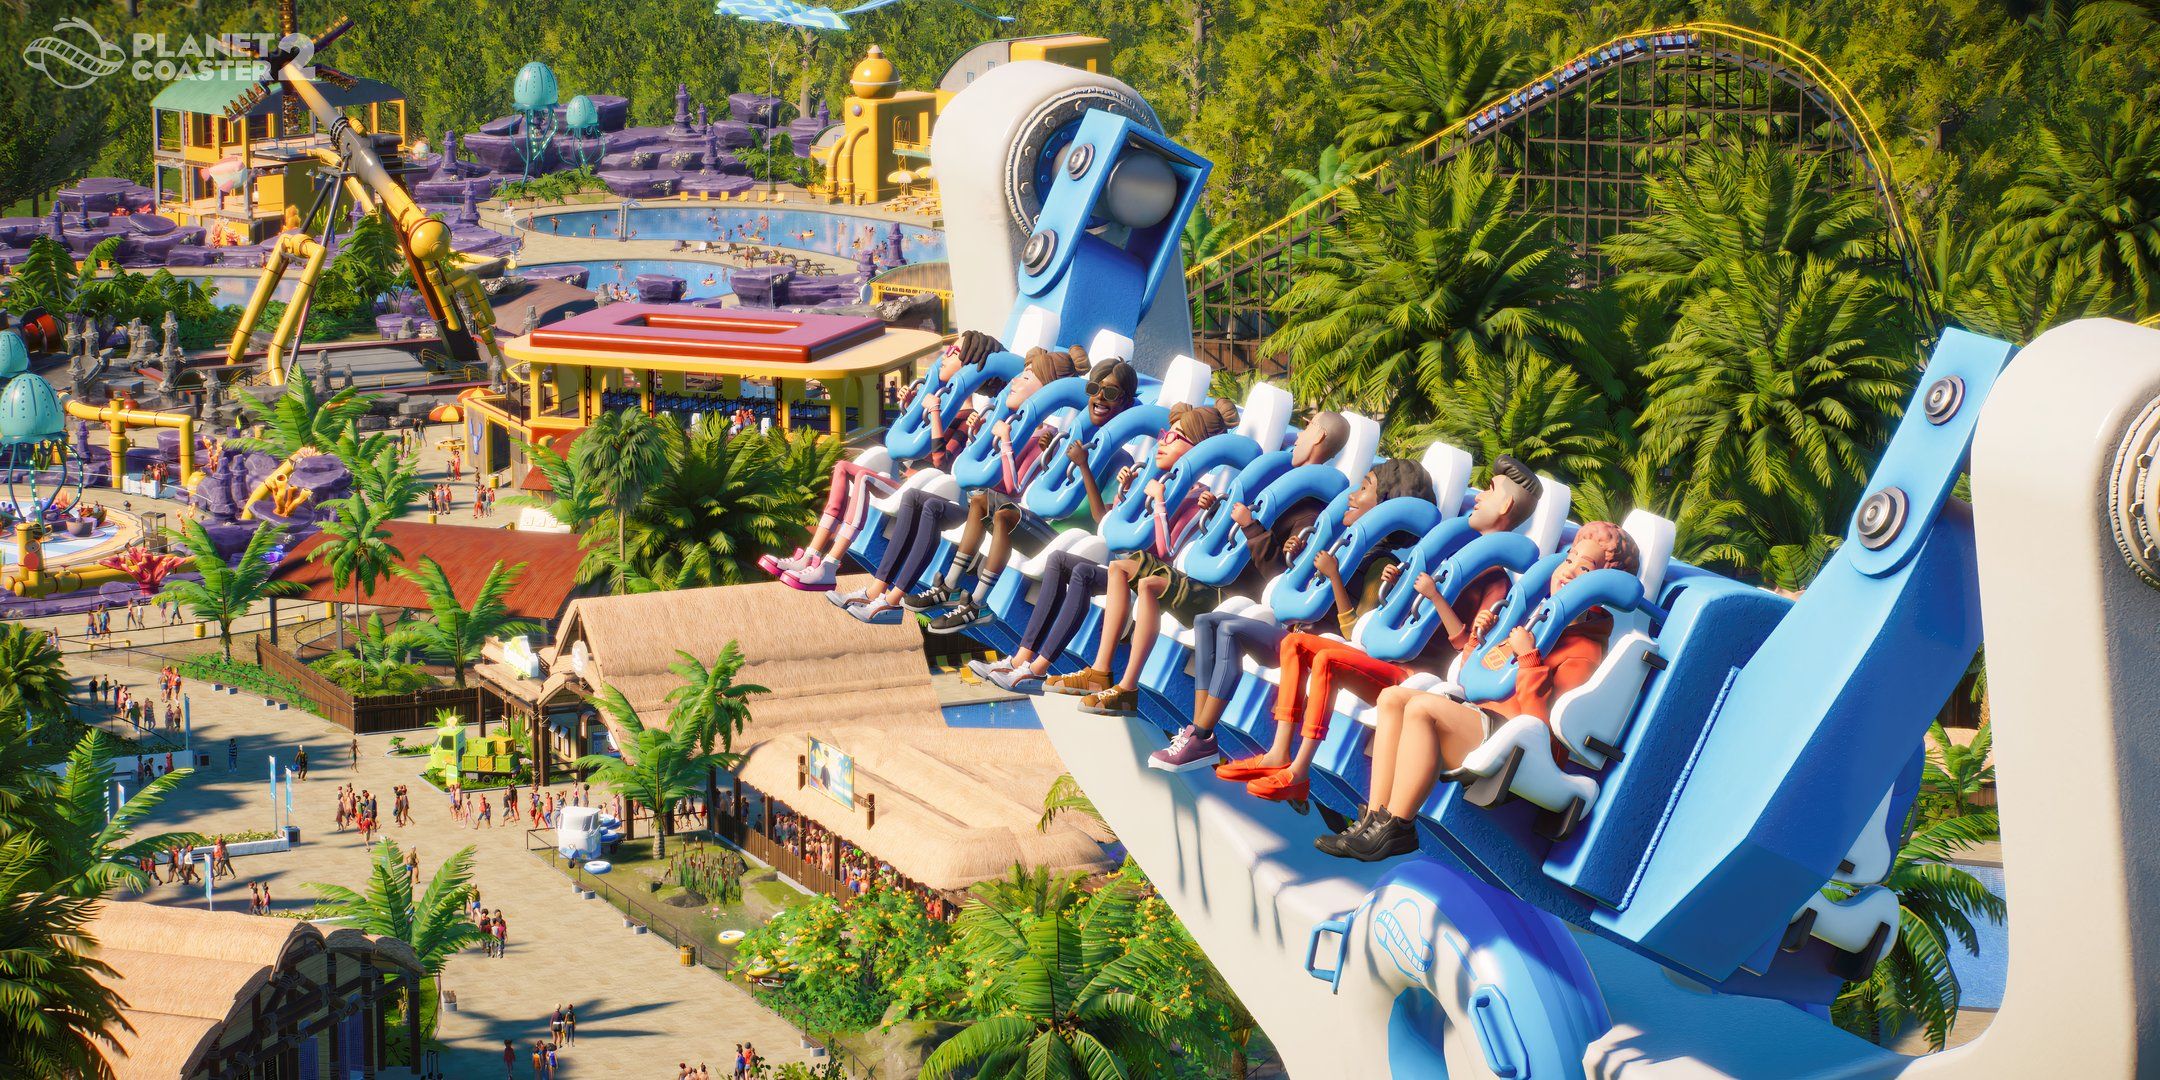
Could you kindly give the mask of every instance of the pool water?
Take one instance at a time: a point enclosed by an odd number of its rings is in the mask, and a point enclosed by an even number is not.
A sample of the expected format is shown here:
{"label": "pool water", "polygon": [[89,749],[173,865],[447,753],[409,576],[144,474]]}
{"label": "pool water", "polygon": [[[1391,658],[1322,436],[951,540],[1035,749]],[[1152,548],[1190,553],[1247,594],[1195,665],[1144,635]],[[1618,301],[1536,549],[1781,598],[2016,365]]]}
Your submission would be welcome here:
{"label": "pool water", "polygon": [[634,291],[638,275],[661,275],[680,278],[685,282],[684,298],[689,301],[729,295],[732,291],[730,267],[709,263],[683,260],[623,259],[619,260],[575,260],[559,262],[520,264],[524,268],[573,265],[585,267],[588,272],[585,288],[597,291],[604,285],[621,285]]}
{"label": "pool water", "polygon": [[946,726],[953,728],[998,729],[1012,730],[1041,729],[1042,725],[1030,701],[1021,699],[949,705],[942,708]]}
{"label": "pool water", "polygon": [[[895,222],[807,209],[782,209],[775,206],[694,206],[636,207],[630,211],[630,228],[636,240],[730,240],[854,258],[868,246],[882,251]],[[530,228],[537,234],[616,239],[619,214],[617,210],[582,210],[535,214]],[[908,263],[946,260],[943,231],[918,224],[900,223],[903,257]]]}
{"label": "pool water", "polygon": [[[1967,952],[1958,942],[1950,941],[1948,951],[1951,965],[1959,980],[1961,991],[1960,1005],[1964,1008],[1995,1009],[2000,1007],[2007,976],[2007,958],[2008,935],[2006,923],[1976,921],[1974,928],[1979,947],[1978,954]],[[1958,864],[1978,879],[1994,894],[2007,900],[2004,874],[2000,866],[1974,864]]]}

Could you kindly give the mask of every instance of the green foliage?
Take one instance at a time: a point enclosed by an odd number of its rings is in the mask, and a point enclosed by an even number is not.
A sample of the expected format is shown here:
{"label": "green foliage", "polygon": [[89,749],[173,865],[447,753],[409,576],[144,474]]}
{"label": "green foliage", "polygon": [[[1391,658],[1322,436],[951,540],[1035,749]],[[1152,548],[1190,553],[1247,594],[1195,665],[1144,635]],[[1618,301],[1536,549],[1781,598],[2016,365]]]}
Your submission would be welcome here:
{"label": "green foliage", "polygon": [[508,182],[500,185],[495,189],[494,198],[505,202],[529,200],[545,203],[558,203],[568,201],[572,196],[591,193],[606,193],[606,184],[599,179],[590,165],[583,165],[576,168]]}
{"label": "green foliage", "polygon": [[343,327],[358,326],[371,329],[377,300],[394,289],[413,285],[409,269],[405,264],[395,228],[376,209],[359,219],[340,241],[336,253],[320,277],[308,315],[311,327],[317,318],[327,318]]}
{"label": "green foliage", "polygon": [[61,716],[67,712],[70,681],[61,653],[43,631],[15,622],[0,623],[0,692],[6,693],[12,708],[27,708],[32,716],[41,718]]}
{"label": "green foliage", "polygon": [[406,643],[413,649],[453,666],[455,687],[465,689],[467,669],[480,659],[483,646],[489,639],[539,633],[539,625],[510,615],[506,600],[525,564],[507,568],[498,560],[470,597],[459,598],[442,565],[431,557],[423,556],[415,567],[396,567],[395,572],[420,590],[430,606],[431,618],[406,624]]}
{"label": "green foliage", "polygon": [[414,873],[406,866],[403,853],[394,841],[386,839],[374,845],[369,879],[364,893],[340,885],[315,883],[307,885],[322,899],[321,907],[353,928],[369,934],[389,936],[410,946],[428,974],[439,974],[452,956],[479,938],[479,928],[464,910],[472,894],[474,848],[466,847],[445,860],[431,876],[424,890],[417,890]]}
{"label": "green foliage", "polygon": [[266,405],[246,394],[239,398],[245,424],[262,426],[261,434],[226,440],[231,449],[260,451],[283,460],[305,449],[335,453],[349,428],[372,409],[374,396],[362,394],[350,386],[338,389],[328,398],[318,397],[310,379],[288,379],[280,396]]}
{"label": "green foliage", "polygon": [[310,711],[320,711],[320,707],[295,682],[266,670],[256,664],[216,654],[206,654],[186,658],[175,665],[180,675],[190,680],[239,687],[252,693],[281,700]]}
{"label": "green foliage", "polygon": [[733,738],[743,730],[750,718],[749,698],[772,692],[762,685],[735,682],[746,660],[735,641],[728,642],[709,667],[686,651],[677,650],[678,661],[668,669],[684,681],[669,693],[671,730],[679,731],[704,754],[712,754],[716,745],[723,752],[731,751]]}
{"label": "green foliage", "polygon": [[0,949],[0,1074],[32,1080],[105,1080],[114,1074],[99,1048],[114,1045],[114,1035],[130,1028],[120,1012],[123,1001],[99,979],[115,977],[111,967],[96,959],[89,928],[98,899],[36,887],[50,856],[50,846],[34,834],[20,833],[0,842]]}
{"label": "green foliage", "polygon": [[715,904],[738,903],[743,898],[742,879],[748,868],[742,857],[731,849],[699,845],[690,851],[678,851],[669,864],[665,877],[685,889],[696,893]]}
{"label": "green foliage", "polygon": [[327,565],[336,589],[352,589],[353,602],[358,605],[361,592],[372,597],[378,581],[405,557],[389,540],[390,534],[385,525],[394,517],[392,508],[371,503],[364,492],[357,492],[352,496],[326,503],[324,507],[335,511],[335,517],[323,525],[321,532],[328,539],[311,553],[311,561]]}
{"label": "green foliage", "polygon": [[817,181],[822,175],[822,166],[813,159],[796,156],[792,136],[784,130],[774,130],[769,135],[753,128],[750,133],[751,142],[730,152],[745,165],[751,177],[762,182],[773,181],[807,186]]}
{"label": "green foliage", "polygon": [[1532,73],[1531,59],[1510,38],[1506,26],[1476,4],[1437,7],[1428,19],[1404,19],[1396,23],[1379,43],[1369,71],[1349,87],[1344,103],[1346,117],[1337,140],[1358,167],[1367,167],[1433,134],[1526,81]]}
{"label": "green foliage", "polygon": [[[1842,1028],[1881,1044],[1891,1044],[1912,1024],[1920,1025],[1933,1049],[1942,1049],[1956,1020],[1961,990],[1948,953],[1953,946],[1973,953],[1979,947],[1973,920],[2002,921],[2007,905],[1973,875],[1951,863],[1962,849],[2000,837],[1994,811],[1982,810],[1959,816],[1921,822],[1911,829],[1882,885],[1898,895],[1901,909],[1897,943],[1866,979],[1847,984],[1833,1003],[1833,1020]],[[1826,892],[1837,899],[1849,894],[1849,887],[1833,886]]]}
{"label": "green foliage", "polygon": [[186,607],[196,618],[216,622],[225,660],[232,660],[231,624],[260,600],[295,595],[303,590],[297,582],[273,578],[274,567],[264,557],[286,537],[284,527],[265,521],[253,533],[234,564],[228,565],[200,520],[188,520],[180,530],[168,530],[185,547],[191,569],[201,580],[168,580],[157,600],[176,602]]}
{"label": "green foliage", "polygon": [[700,743],[705,732],[685,730],[662,730],[645,727],[623,692],[609,684],[587,701],[607,714],[630,738],[620,757],[603,754],[585,755],[576,762],[578,769],[591,770],[590,778],[651,809],[656,816],[655,858],[664,858],[668,825],[675,805],[702,793],[713,769],[733,768],[740,763],[740,755],[712,752]]}
{"label": "green foliage", "polygon": [[585,526],[607,512],[608,504],[594,478],[574,465],[572,459],[556,452],[552,447],[535,443],[525,446],[529,459],[547,481],[550,491],[547,495],[517,494],[503,500],[509,504],[534,507],[548,512],[572,532],[583,532]]}
{"label": "green foliage", "polygon": [[913,898],[892,889],[875,888],[844,904],[823,895],[792,905],[749,934],[738,947],[738,968],[783,958],[794,965],[794,974],[779,989],[759,990],[759,997],[815,1034],[845,1034],[876,1027],[889,1017],[950,1018],[962,995],[962,973],[947,924],[929,918]]}
{"label": "green foliage", "polygon": [[[650,489],[666,475],[683,440],[672,418],[666,414],[648,414],[636,408],[598,414],[573,445],[571,455],[574,469],[589,478],[596,493],[609,505],[616,548],[615,576],[617,592],[623,592],[630,567],[626,550],[628,528],[626,518]],[[581,576],[590,580],[590,558]]]}
{"label": "green foliage", "polygon": [[421,667],[406,661],[405,657],[414,646],[411,636],[404,626],[387,631],[379,615],[371,615],[363,625],[348,650],[330,654],[312,662],[312,668],[356,696],[404,693],[437,687],[438,681]]}

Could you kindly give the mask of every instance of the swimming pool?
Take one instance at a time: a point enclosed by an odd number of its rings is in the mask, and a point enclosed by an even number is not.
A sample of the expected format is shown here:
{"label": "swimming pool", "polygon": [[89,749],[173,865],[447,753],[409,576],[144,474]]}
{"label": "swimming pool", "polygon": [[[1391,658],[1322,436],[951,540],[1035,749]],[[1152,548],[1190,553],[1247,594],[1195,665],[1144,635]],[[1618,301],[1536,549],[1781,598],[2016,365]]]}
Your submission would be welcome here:
{"label": "swimming pool", "polygon": [[1010,730],[1041,729],[1042,724],[1029,700],[1018,699],[943,706],[942,710],[946,725],[953,728],[1000,729]]}
{"label": "swimming pool", "polygon": [[[1974,927],[1979,947],[1977,954],[1968,952],[1956,941],[1948,943],[1950,963],[1959,980],[1961,990],[1960,1005],[1964,1008],[1995,1009],[2000,1007],[2007,976],[2008,924],[1978,920]],[[1994,894],[2007,900],[2004,874],[2001,867],[1981,864],[1957,864],[1980,881]]]}
{"label": "swimming pool", "polygon": [[[643,240],[733,240],[854,258],[867,246],[884,247],[896,222],[816,210],[755,206],[691,206],[635,207],[630,212],[632,238]],[[532,231],[545,235],[616,238],[619,213],[615,210],[581,210],[534,214]],[[899,223],[903,256],[909,263],[946,260],[945,242],[942,231],[918,224]]]}
{"label": "swimming pool", "polygon": [[549,267],[574,265],[586,268],[588,275],[585,288],[597,291],[603,285],[617,284],[633,289],[638,275],[661,275],[681,278],[685,283],[685,300],[705,299],[727,295],[732,292],[730,267],[710,263],[680,260],[623,259],[619,260],[572,260],[557,262],[521,264],[521,268]]}

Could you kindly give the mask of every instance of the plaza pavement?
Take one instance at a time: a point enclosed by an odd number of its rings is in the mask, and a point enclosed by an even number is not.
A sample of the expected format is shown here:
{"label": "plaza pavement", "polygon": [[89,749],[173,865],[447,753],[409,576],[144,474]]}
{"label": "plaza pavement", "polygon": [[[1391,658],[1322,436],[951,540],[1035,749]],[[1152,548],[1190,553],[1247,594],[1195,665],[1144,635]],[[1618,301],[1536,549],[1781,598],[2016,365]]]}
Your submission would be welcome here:
{"label": "plaza pavement", "polygon": [[[441,1013],[437,1036],[448,1048],[442,1064],[447,1077],[498,1077],[503,1039],[519,1044],[519,1078],[529,1072],[530,1042],[547,1035],[547,1017],[561,1002],[576,1004],[579,1041],[561,1054],[563,1078],[668,1078],[677,1062],[704,1063],[728,1072],[736,1042],[748,1040],[773,1062],[808,1060],[797,1030],[709,969],[681,966],[676,949],[655,935],[634,935],[607,902],[574,897],[566,878],[525,847],[525,828],[460,829],[450,818],[445,798],[417,779],[414,759],[387,757],[389,735],[363,736],[357,769],[350,758],[351,734],[309,713],[263,706],[259,697],[218,694],[189,685],[196,745],[211,752],[211,761],[153,813],[145,831],[185,828],[205,833],[271,828],[266,756],[288,765],[296,748],[307,748],[311,779],[294,785],[294,818],[303,840],[292,852],[234,858],[238,879],[220,882],[216,901],[221,910],[246,904],[249,881],[265,881],[279,909],[307,907],[316,901],[308,882],[327,882],[364,890],[370,860],[355,831],[332,831],[336,789],[349,782],[375,793],[387,820],[395,784],[407,783],[413,793],[413,826],[386,829],[405,848],[417,845],[423,876],[462,846],[476,847],[475,874],[484,906],[506,910],[509,946],[500,960],[469,950],[450,961],[442,985],[457,993],[458,1011]],[[72,655],[69,669],[79,679],[104,674],[132,686],[139,697],[156,701],[156,672]],[[199,887],[156,886],[146,898],[154,903],[201,906]],[[239,769],[227,772],[226,744],[239,739]]]}

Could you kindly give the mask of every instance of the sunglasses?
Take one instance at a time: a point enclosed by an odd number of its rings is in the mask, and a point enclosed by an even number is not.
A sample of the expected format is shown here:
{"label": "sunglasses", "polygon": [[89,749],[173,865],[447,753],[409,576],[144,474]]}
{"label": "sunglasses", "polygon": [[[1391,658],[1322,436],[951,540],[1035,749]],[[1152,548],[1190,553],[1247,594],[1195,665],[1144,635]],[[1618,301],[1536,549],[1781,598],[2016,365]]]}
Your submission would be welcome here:
{"label": "sunglasses", "polygon": [[1105,379],[1091,383],[1088,388],[1088,396],[1093,399],[1101,399],[1113,401],[1122,400],[1125,396],[1125,389],[1119,384],[1112,380]]}
{"label": "sunglasses", "polygon": [[1183,443],[1191,446],[1191,440],[1182,431],[1175,428],[1166,430],[1158,441],[1163,444]]}

